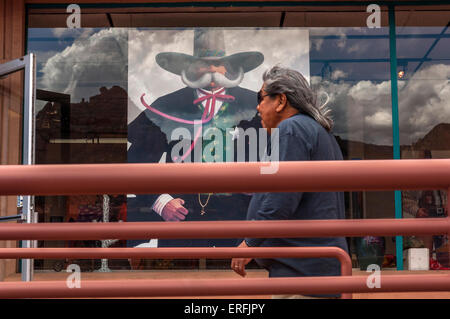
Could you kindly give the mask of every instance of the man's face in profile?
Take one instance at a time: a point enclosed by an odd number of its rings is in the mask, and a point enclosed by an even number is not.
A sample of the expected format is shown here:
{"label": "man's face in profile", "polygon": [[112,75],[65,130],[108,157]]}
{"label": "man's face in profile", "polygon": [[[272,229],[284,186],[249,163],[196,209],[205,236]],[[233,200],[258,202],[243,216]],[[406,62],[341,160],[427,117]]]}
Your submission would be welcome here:
{"label": "man's face in profile", "polygon": [[272,128],[276,128],[280,120],[279,115],[275,108],[279,105],[278,100],[275,96],[268,95],[265,89],[265,85],[263,85],[261,89],[258,93],[257,107],[256,108],[261,118],[261,123],[262,127],[266,129],[270,134]]}

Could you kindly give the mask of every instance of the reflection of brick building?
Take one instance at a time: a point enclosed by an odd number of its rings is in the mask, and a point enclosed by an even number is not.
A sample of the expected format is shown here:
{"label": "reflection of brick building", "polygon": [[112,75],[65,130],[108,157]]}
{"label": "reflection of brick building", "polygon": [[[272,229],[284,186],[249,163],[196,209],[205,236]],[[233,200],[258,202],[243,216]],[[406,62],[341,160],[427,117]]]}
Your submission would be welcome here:
{"label": "reflection of brick building", "polygon": [[[440,123],[431,129],[428,133],[411,145],[402,146],[402,159],[413,159],[432,158],[436,159],[441,158],[448,158],[450,153],[450,123]],[[419,208],[418,202],[422,192],[420,191],[409,191],[407,190],[402,192],[402,208],[404,217],[407,218],[415,217]],[[442,194],[444,202],[448,202],[445,190]]]}
{"label": "reflection of brick building", "polygon": [[419,150],[433,150],[440,151],[444,150],[446,151],[450,150],[450,123],[440,123],[431,129],[424,137],[419,139],[419,140],[412,144],[412,149]]}
{"label": "reflection of brick building", "polygon": [[81,101],[83,102],[71,104],[70,122],[72,138],[84,138],[88,137],[99,138],[97,137],[125,138],[127,134],[127,92],[119,86],[114,86],[109,89],[103,87],[99,88],[100,94],[90,98],[89,102]]}
{"label": "reflection of brick building", "polygon": [[[78,103],[70,103],[70,95],[40,90],[37,91],[37,99],[47,101],[44,107],[36,116],[36,164],[98,163],[122,163],[127,161],[127,92],[120,87],[114,86],[109,89],[104,87],[100,88],[100,94],[92,97],[87,101],[83,100]],[[36,209],[39,213],[39,222],[82,222],[103,221],[102,196],[91,195],[87,196],[62,196],[36,197]],[[126,200],[125,196],[110,197],[110,221],[115,223],[119,220],[126,221]],[[65,242],[61,241],[56,245],[85,247],[96,242],[90,241],[78,241]],[[59,262],[41,261],[36,260],[36,267],[53,268],[58,267]],[[127,267],[127,262],[111,261],[111,266],[118,267]],[[87,267],[91,270],[98,268],[98,263],[87,262]],[[125,242],[116,242],[114,246],[123,246]]]}
{"label": "reflection of brick building", "polygon": [[127,92],[116,85],[109,89],[102,87],[99,95],[93,96],[87,103],[84,99],[78,103],[61,102],[55,96],[62,95],[57,93],[38,91],[38,96],[45,100],[50,100],[37,115],[36,120],[36,163],[40,164],[61,163],[117,163],[126,162],[127,112]]}

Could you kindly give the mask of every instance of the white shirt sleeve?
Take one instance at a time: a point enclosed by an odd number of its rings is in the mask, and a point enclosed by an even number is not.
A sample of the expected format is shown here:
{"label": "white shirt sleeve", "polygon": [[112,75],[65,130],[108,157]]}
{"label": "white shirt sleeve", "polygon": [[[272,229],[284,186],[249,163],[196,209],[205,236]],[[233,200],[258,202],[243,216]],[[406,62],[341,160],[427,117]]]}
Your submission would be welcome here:
{"label": "white shirt sleeve", "polygon": [[173,199],[174,199],[171,195],[167,194],[163,194],[159,196],[152,206],[152,208],[155,212],[161,216],[163,210],[167,203]]}

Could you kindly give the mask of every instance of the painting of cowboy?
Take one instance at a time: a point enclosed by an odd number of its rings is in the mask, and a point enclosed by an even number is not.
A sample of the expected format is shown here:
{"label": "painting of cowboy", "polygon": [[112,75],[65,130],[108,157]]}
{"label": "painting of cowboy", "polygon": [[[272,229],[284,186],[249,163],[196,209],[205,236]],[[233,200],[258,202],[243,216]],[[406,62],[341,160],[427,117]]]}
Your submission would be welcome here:
{"label": "painting of cowboy", "polygon": [[[206,145],[215,141],[206,139],[204,134],[197,138],[199,132],[193,122],[200,120],[201,124],[197,126],[205,134],[211,128],[219,129],[223,139],[230,137],[235,140],[234,147],[238,139],[230,133],[231,129],[238,127],[245,129],[250,127],[259,128],[261,123],[256,110],[257,93],[239,86],[246,73],[258,67],[265,60],[261,52],[242,52],[226,56],[223,30],[207,29],[196,29],[194,33],[194,55],[174,52],[161,52],[156,57],[156,62],[163,70],[179,75],[185,87],[156,99],[150,106],[143,95],[141,101],[146,108],[128,127],[128,139],[131,145],[128,151],[128,162],[140,163],[145,162],[194,162],[195,147],[202,153]],[[150,214],[153,220],[175,221],[194,220],[244,220],[250,196],[242,194],[162,194],[139,196],[128,199],[129,219],[135,214],[138,220],[146,220]],[[179,240],[159,240],[158,246],[235,246],[236,241],[232,239],[183,239]],[[173,132],[181,127],[192,135],[182,141],[178,140],[170,141]],[[174,156],[172,148],[181,142],[187,146]],[[205,162],[204,154],[201,154],[201,161]]]}

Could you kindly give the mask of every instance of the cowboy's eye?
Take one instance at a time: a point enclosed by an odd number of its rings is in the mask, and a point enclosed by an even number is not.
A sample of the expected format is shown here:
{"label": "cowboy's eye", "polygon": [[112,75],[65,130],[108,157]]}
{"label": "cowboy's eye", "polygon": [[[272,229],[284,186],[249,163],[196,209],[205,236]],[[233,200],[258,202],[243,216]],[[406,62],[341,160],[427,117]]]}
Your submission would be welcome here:
{"label": "cowboy's eye", "polygon": [[187,69],[185,73],[187,78],[190,80],[198,80],[203,74],[207,72],[207,71],[206,67],[198,64],[191,64]]}

